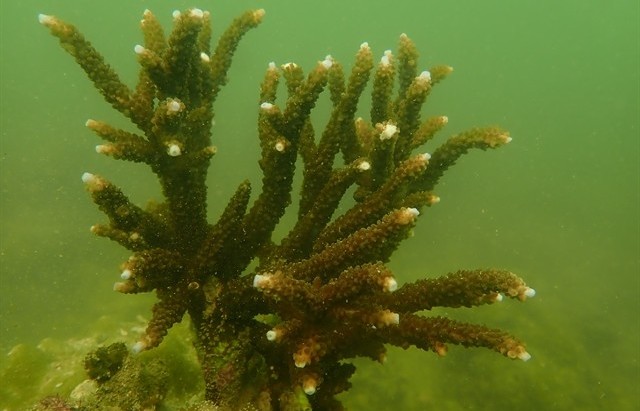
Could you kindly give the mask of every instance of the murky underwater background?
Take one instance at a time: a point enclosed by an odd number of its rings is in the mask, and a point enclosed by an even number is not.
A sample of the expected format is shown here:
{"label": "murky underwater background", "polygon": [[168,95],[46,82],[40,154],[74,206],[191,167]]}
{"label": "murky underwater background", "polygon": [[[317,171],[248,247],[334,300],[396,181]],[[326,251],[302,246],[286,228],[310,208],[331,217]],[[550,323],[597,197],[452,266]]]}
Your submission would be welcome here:
{"label": "murky underwater background", "polygon": [[24,0],[0,2],[0,133],[0,367],[13,346],[21,342],[34,346],[45,338],[82,338],[102,315],[125,321],[149,315],[153,296],[124,296],[110,291],[128,254],[114,243],[90,235],[88,227],[105,220],[85,192],[79,177],[85,170],[107,176],[140,203],[159,195],[157,184],[144,166],[113,161],[94,152],[99,139],[83,126],[88,117],[127,125],[100,97],[83,73],[37,21],[37,13],[53,14],[76,24],[131,85],[137,72],[133,46],[142,41],[137,22],[146,7],[168,24],[173,10],[196,6],[212,11],[216,33],[246,8],[266,8],[265,22],[246,36],[233,63],[229,83],[217,101],[214,143],[219,148],[210,172],[210,220],[217,216],[235,187],[244,177],[259,182],[258,153],[255,125],[259,84],[267,64],[293,61],[308,68],[329,54],[349,67],[360,43],[367,40],[376,54],[396,47],[398,35],[406,31],[421,52],[421,67],[447,63],[456,69],[452,76],[433,90],[424,115],[447,114],[450,122],[440,138],[473,126],[498,124],[511,131],[513,143],[497,151],[470,153],[445,175],[437,191],[443,201],[423,215],[414,234],[393,257],[392,266],[400,282],[465,268],[505,267],[523,276],[539,294],[524,304],[512,301],[473,309],[443,310],[437,313],[507,329],[527,342],[532,361],[510,361],[486,350],[452,347],[445,358],[414,350],[390,349],[385,366],[363,361],[344,400],[352,409],[518,410],[640,410],[640,265],[640,54],[639,3],[635,1],[533,1],[329,0],[312,2],[287,0],[193,1],[67,1]]}

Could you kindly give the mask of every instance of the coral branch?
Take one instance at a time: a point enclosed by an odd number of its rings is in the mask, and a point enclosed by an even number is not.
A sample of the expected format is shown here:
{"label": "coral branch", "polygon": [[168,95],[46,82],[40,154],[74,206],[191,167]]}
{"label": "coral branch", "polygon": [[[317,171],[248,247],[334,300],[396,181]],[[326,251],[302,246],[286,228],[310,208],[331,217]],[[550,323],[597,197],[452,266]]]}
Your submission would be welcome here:
{"label": "coral branch", "polygon": [[60,20],[53,16],[41,14],[39,18],[40,23],[48,27],[52,34],[59,39],[61,45],[68,53],[72,55],[78,64],[83,69],[98,91],[102,94],[106,101],[112,105],[115,109],[126,115],[129,113],[130,91],[128,87],[120,80],[118,75],[113,70],[104,60],[102,56],[84,37],[75,27]]}
{"label": "coral branch", "polygon": [[393,296],[393,300],[388,303],[392,309],[402,312],[413,312],[430,309],[439,306],[456,308],[464,306],[469,307],[501,301],[503,295],[512,298],[516,298],[523,301],[528,297],[534,297],[535,291],[531,288],[527,287],[523,280],[511,272],[503,270],[474,270],[470,271],[459,271],[434,279],[422,279],[415,282],[403,285]]}
{"label": "coral branch", "polygon": [[512,359],[529,360],[531,357],[521,342],[503,331],[473,324],[467,324],[441,317],[430,317],[426,318],[411,314],[405,314],[393,333],[383,328],[380,332],[386,336],[391,344],[406,348],[410,345],[414,345],[420,349],[433,351],[442,356],[447,352],[446,343],[467,347],[482,347],[494,350]]}

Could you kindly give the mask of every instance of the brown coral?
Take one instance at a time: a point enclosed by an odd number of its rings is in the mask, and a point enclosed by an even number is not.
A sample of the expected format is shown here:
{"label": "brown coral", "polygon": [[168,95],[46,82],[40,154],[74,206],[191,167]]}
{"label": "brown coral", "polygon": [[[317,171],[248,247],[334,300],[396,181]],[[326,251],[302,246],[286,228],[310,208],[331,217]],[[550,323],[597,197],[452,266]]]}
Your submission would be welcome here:
{"label": "brown coral", "polygon": [[[76,60],[108,102],[138,127],[136,134],[90,119],[86,125],[106,141],[96,151],[118,159],[146,163],[160,180],[165,202],[145,210],[130,202],[123,192],[104,178],[88,173],[82,176],[93,199],[110,220],[108,224],[93,226],[92,232],[116,241],[133,252],[114,288],[123,293],[155,292],[158,298],[144,336],[133,348],[136,352],[158,346],[170,328],[188,313],[194,326],[208,401],[234,409],[251,404],[260,409],[342,409],[335,395],[349,388],[354,366],[344,361],[357,356],[383,360],[386,344],[431,350],[443,356],[447,344],[490,348],[510,358],[529,359],[522,342],[502,331],[437,317],[426,317],[415,313],[436,306],[472,306],[499,301],[503,295],[522,300],[535,294],[518,276],[503,270],[469,270],[399,286],[385,263],[414,226],[419,215],[439,199],[432,191],[447,168],[471,148],[498,148],[511,140],[507,133],[497,128],[478,128],[449,138],[431,154],[414,153],[448,122],[445,116],[422,119],[420,109],[435,85],[452,71],[447,65],[418,72],[416,47],[406,35],[401,35],[397,58],[388,50],[376,66],[368,44],[361,45],[348,77],[339,63],[328,55],[305,76],[298,65],[268,66],[259,96],[258,129],[263,177],[257,198],[250,204],[251,183],[241,182],[216,223],[207,223],[205,181],[210,160],[217,150],[211,145],[212,105],[227,78],[227,71],[240,38],[263,19],[264,11],[249,11],[235,20],[211,50],[208,12],[192,9],[175,15],[173,31],[167,38],[153,14],[146,10],[142,22],[144,44],[135,47],[141,67],[138,85],[130,90],[75,27],[49,15],[39,17]],[[272,233],[292,200],[293,179],[298,158],[303,164],[298,220],[280,243],[273,243]],[[309,117],[323,90],[328,88],[333,108],[325,129],[317,136]],[[373,74],[371,121],[356,117],[360,96]],[[353,207],[335,216],[339,203],[352,185],[355,189]],[[280,104],[275,96],[282,77],[289,94]],[[257,259],[257,268],[248,272],[249,263]]]}

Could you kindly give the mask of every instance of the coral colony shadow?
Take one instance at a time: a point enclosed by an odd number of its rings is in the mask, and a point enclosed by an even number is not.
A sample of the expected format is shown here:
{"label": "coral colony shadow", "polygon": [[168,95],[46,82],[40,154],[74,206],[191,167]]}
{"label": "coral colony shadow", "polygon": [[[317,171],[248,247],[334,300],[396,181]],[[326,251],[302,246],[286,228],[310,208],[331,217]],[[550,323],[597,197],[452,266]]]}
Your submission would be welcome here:
{"label": "coral colony shadow", "polygon": [[[98,120],[88,120],[85,125],[105,141],[96,151],[114,158],[147,164],[159,180],[164,200],[144,209],[130,202],[126,195],[106,178],[86,172],[81,178],[93,200],[109,219],[90,228],[94,234],[114,240],[133,253],[122,265],[122,281],[115,283],[115,291],[130,294],[155,292],[157,300],[143,337],[131,348],[135,354],[159,346],[170,328],[189,314],[204,382],[203,403],[229,409],[288,410],[342,410],[336,395],[350,388],[350,377],[356,369],[348,360],[360,356],[383,362],[387,345],[417,348],[445,356],[448,344],[489,348],[511,359],[530,359],[523,342],[503,331],[441,317],[415,314],[433,307],[468,307],[499,302],[504,296],[523,300],[536,294],[518,276],[504,269],[459,270],[434,279],[422,279],[399,286],[386,264],[400,243],[409,236],[419,216],[439,201],[433,190],[444,172],[471,149],[495,149],[512,141],[507,132],[494,127],[476,128],[448,138],[429,154],[419,151],[447,122],[445,115],[422,119],[420,109],[433,88],[453,70],[445,65],[418,72],[416,48],[407,35],[401,34],[397,54],[387,50],[376,64],[368,43],[361,44],[349,73],[330,55],[305,74],[299,65],[268,63],[256,109],[262,179],[251,203],[252,182],[240,181],[224,210],[211,224],[207,216],[207,170],[216,150],[212,143],[213,104],[226,81],[231,59],[242,36],[262,21],[264,10],[249,11],[236,18],[212,48],[209,13],[195,8],[174,13],[173,29],[167,37],[155,16],[147,10],[140,21],[145,43],[134,47],[141,69],[134,89],[122,83],[117,74],[74,26],[50,15],[38,17],[74,58],[109,104],[130,120],[136,132],[120,130]],[[297,220],[280,242],[274,242],[271,235],[292,200],[292,184],[298,158],[303,169]],[[310,119],[316,100],[327,89],[333,109],[324,129],[315,130]],[[360,97],[371,76],[373,81],[370,119],[355,117]],[[341,215],[335,215],[338,204],[352,186],[354,205]],[[275,99],[280,81],[289,93],[283,101]]]}

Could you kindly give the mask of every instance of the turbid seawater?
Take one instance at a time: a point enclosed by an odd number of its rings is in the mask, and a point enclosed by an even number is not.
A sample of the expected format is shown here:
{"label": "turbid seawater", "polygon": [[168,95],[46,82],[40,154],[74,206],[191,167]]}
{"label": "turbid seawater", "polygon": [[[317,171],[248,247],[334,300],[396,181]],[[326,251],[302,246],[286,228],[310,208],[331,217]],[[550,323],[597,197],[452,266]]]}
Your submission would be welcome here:
{"label": "turbid seawater", "polygon": [[[119,265],[128,255],[112,242],[92,236],[87,228],[104,219],[87,195],[79,178],[85,170],[108,176],[141,204],[160,195],[157,183],[145,167],[113,161],[94,152],[99,141],[83,124],[90,117],[126,126],[37,20],[38,13],[54,14],[77,25],[131,85],[137,79],[134,46],[142,40],[137,26],[143,10],[148,7],[168,25],[173,10],[196,6],[212,11],[215,34],[245,8],[266,8],[265,22],[243,40],[229,76],[229,82],[217,102],[214,143],[219,148],[209,174],[210,216],[217,216],[240,180],[260,181],[255,121],[260,80],[269,62],[283,64],[292,61],[308,68],[329,54],[349,67],[360,44],[366,40],[377,55],[396,47],[399,34],[407,32],[420,50],[420,69],[443,63],[454,67],[454,74],[434,89],[424,110],[425,115],[448,115],[449,122],[439,139],[477,125],[499,125],[511,131],[512,143],[497,151],[469,153],[444,177],[436,192],[443,200],[424,214],[414,232],[390,262],[399,283],[464,268],[502,267],[520,274],[538,293],[524,304],[515,301],[472,309],[442,310],[435,313],[507,329],[527,342],[530,362],[511,361],[486,350],[454,348],[443,358],[416,350],[390,349],[385,366],[361,360],[350,391],[341,397],[352,410],[463,410],[639,410],[640,358],[640,54],[639,3],[635,1],[449,1],[399,0],[391,2],[355,0],[345,1],[241,0],[232,2],[140,1],[77,2],[26,0],[0,2],[0,368],[10,360],[5,356],[17,343],[35,347],[44,339],[79,339],[95,331],[97,319],[107,316],[118,322],[149,316],[152,296],[125,296],[112,292]],[[0,398],[0,409],[11,406],[8,398]]]}

